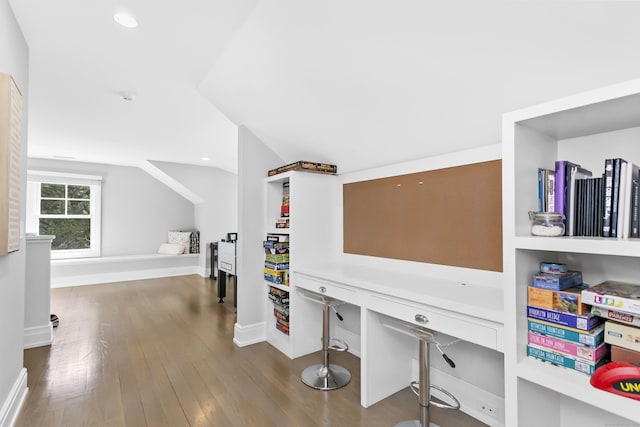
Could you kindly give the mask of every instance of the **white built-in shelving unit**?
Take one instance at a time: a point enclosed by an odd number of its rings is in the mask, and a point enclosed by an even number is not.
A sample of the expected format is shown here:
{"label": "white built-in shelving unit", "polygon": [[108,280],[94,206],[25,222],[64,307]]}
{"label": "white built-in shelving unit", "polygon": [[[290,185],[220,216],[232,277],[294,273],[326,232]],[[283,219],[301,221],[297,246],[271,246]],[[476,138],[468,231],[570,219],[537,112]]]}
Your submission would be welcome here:
{"label": "white built-in shelving unit", "polygon": [[640,402],[596,389],[590,385],[589,376],[527,357],[527,319],[526,315],[527,289],[542,260],[566,263],[571,269],[582,271],[585,283],[596,284],[607,279],[640,282],[640,239],[620,240],[613,238],[561,237],[531,237],[528,211],[537,210],[537,168],[553,169],[555,160],[569,160],[580,164],[598,176],[603,172],[605,159],[619,157],[640,165],[640,80],[635,80],[505,114],[503,118],[503,212],[505,300],[505,426],[584,426],[627,425],[640,423]]}
{"label": "white built-in shelving unit", "polygon": [[[338,185],[336,175],[298,171],[293,171],[272,176],[265,179],[265,198],[264,227],[265,239],[267,233],[288,234],[290,245],[290,273],[295,269],[296,264],[311,260],[327,260],[335,251],[335,232],[336,226],[332,212],[336,211]],[[265,315],[266,338],[268,342],[290,358],[298,357],[321,349],[321,343],[318,326],[322,316],[320,305],[306,299],[295,291],[296,283],[296,274],[290,274],[289,286],[277,285],[265,280],[265,300],[267,305]],[[272,302],[268,299],[269,285],[289,292],[290,335],[287,335],[276,329]],[[276,219],[280,216],[283,192],[283,185],[289,181],[290,227],[284,229],[275,227]]]}

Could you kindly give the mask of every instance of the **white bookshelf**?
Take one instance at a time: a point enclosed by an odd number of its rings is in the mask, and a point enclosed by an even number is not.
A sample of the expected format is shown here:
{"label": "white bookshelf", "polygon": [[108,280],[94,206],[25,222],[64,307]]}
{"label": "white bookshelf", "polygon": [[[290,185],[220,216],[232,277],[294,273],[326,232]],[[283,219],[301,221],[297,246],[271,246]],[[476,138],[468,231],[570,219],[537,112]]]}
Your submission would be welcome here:
{"label": "white bookshelf", "polygon": [[[296,285],[296,278],[293,272],[297,263],[307,262],[311,259],[320,260],[328,260],[335,251],[335,234],[336,224],[332,213],[336,210],[338,182],[335,175],[298,171],[293,171],[265,178],[265,211],[263,215],[265,239],[267,233],[288,234],[290,245],[290,265],[289,286],[277,285],[265,280],[265,299],[267,306],[265,312],[266,338],[268,342],[290,358],[295,358],[319,350],[321,345],[318,326],[322,315],[320,305],[306,299],[295,291]],[[290,334],[288,336],[276,329],[272,302],[268,299],[269,286],[288,291],[289,297]],[[289,181],[290,227],[282,229],[275,228],[276,218],[280,217],[283,184]]]}
{"label": "white bookshelf", "polygon": [[588,376],[529,358],[526,354],[527,335],[526,303],[528,286],[541,261],[564,262],[572,269],[582,271],[585,283],[592,284],[608,279],[638,282],[637,268],[640,257],[640,239],[569,237],[533,237],[529,232],[530,225],[527,212],[537,210],[537,168],[553,169],[555,160],[569,160],[580,164],[598,176],[603,172],[605,158],[620,157],[640,165],[640,79],[505,114],[503,118],[503,211],[505,302],[505,426],[574,426],[580,420],[588,420],[589,425],[628,425],[640,422],[639,402],[591,387]]}

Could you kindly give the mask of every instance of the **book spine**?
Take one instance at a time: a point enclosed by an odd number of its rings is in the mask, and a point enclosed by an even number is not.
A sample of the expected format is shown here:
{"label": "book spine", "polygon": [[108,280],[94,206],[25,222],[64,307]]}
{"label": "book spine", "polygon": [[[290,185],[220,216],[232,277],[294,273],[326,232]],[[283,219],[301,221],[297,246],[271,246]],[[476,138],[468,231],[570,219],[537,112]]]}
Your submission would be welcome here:
{"label": "book spine", "polygon": [[568,368],[590,375],[601,365],[605,363],[605,359],[595,363],[583,361],[577,358],[546,350],[532,345],[527,345],[527,354],[531,357],[551,363],[551,364]]}
{"label": "book spine", "polygon": [[604,179],[604,202],[603,225],[603,237],[611,237],[611,219],[612,207],[613,185],[613,159],[605,159]]}
{"label": "book spine", "polygon": [[596,362],[600,360],[609,353],[608,347],[604,343],[596,348],[586,346],[568,342],[555,338],[537,334],[529,331],[528,338],[528,343],[553,351],[559,352],[566,355],[590,362]]}
{"label": "book spine", "polygon": [[541,320],[578,330],[589,331],[595,327],[602,323],[602,319],[596,316],[589,315],[587,316],[581,316],[569,313],[560,312],[538,308],[537,307],[527,306],[527,317],[532,319]]}
{"label": "book spine", "polygon": [[547,212],[555,212],[555,170],[548,170],[547,173]]}
{"label": "book spine", "polygon": [[639,178],[637,174],[633,178],[632,182],[631,209],[631,224],[630,237],[635,238],[640,237],[640,233],[639,231],[640,227],[639,204]]}
{"label": "book spine", "polygon": [[529,331],[564,340],[593,347],[596,347],[600,345],[604,342],[604,325],[598,326],[588,333],[584,331],[576,331],[542,321],[528,319],[528,327]]}
{"label": "book spine", "polygon": [[571,164],[565,160],[555,161],[555,173],[554,171],[555,178],[554,199],[554,203],[555,211],[564,215],[565,213],[566,182],[566,173],[567,169]]}
{"label": "book spine", "polygon": [[545,170],[542,168],[538,168],[538,212],[546,212],[545,205]]}
{"label": "book spine", "polygon": [[618,223],[620,195],[621,167],[624,160],[619,158],[614,159],[613,186],[612,197],[611,220],[611,237],[617,237],[618,233]]}

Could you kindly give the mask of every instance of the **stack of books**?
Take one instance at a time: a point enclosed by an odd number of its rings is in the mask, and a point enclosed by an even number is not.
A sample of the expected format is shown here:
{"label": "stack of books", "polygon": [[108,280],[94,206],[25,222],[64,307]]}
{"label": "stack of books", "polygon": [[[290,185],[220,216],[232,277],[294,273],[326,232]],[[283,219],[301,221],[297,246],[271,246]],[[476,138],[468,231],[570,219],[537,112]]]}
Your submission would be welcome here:
{"label": "stack of books", "polygon": [[269,297],[273,304],[274,308],[273,312],[275,321],[275,328],[287,335],[290,333],[289,320],[289,292],[276,288],[270,286]]}
{"label": "stack of books", "polygon": [[264,275],[264,279],[272,283],[287,286],[289,285],[289,242],[287,241],[280,242],[280,241],[267,240],[262,243],[265,250]]}
{"label": "stack of books", "polygon": [[281,217],[289,217],[290,210],[289,210],[290,188],[289,182],[288,181],[283,183],[283,193],[281,209]]}
{"label": "stack of books", "polygon": [[605,160],[602,174],[592,177],[592,172],[583,168],[579,164],[564,160],[555,161],[555,169],[538,169],[538,207],[540,212],[557,212],[565,215],[565,235],[572,236],[614,237],[620,238],[640,237],[639,187],[640,177],[640,170],[638,166],[621,158],[611,158]]}
{"label": "stack of books", "polygon": [[528,287],[527,315],[528,319],[528,339],[527,352],[528,356],[590,375],[601,365],[608,361],[609,348],[604,342],[604,328],[601,318],[592,314],[589,307],[582,299],[582,291],[589,287],[582,283],[582,274],[577,271],[568,271],[564,264],[542,262],[540,266],[540,273],[534,276],[532,285]]}
{"label": "stack of books", "polygon": [[591,313],[605,320],[605,342],[611,345],[611,361],[624,361],[634,363],[640,363],[640,285],[614,281],[606,281],[582,291],[583,302],[591,306]]}

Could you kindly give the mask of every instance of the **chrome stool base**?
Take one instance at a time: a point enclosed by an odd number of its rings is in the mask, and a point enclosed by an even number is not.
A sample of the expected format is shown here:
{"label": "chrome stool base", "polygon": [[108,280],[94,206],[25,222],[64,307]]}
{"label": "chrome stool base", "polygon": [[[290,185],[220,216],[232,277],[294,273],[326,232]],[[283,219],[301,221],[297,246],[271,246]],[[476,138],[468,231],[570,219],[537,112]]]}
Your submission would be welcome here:
{"label": "chrome stool base", "polygon": [[345,386],[350,382],[351,376],[350,372],[342,366],[331,364],[326,367],[322,364],[317,364],[308,367],[302,372],[301,377],[302,382],[308,386],[320,390],[334,390]]}
{"label": "chrome stool base", "polygon": [[[395,425],[394,427],[426,427],[418,420],[412,420],[408,421],[404,421]],[[433,423],[429,423],[429,427],[439,427],[439,426]]]}

